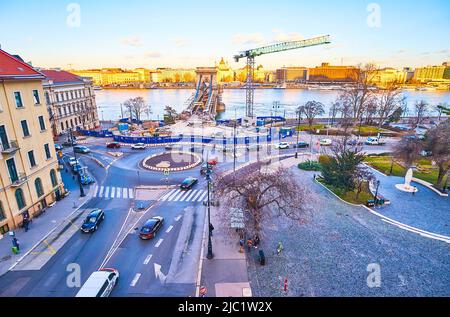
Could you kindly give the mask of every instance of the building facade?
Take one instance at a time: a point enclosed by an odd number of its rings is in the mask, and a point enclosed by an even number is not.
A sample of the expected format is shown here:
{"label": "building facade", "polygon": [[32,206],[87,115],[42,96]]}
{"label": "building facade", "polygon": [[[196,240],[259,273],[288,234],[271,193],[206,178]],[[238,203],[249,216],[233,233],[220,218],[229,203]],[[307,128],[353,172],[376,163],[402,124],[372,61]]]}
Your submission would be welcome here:
{"label": "building facade", "polygon": [[0,235],[20,226],[25,217],[33,218],[49,205],[59,199],[64,192],[64,188],[58,168],[58,164],[52,134],[42,83],[45,78],[43,74],[34,69],[29,65],[5,52],[0,49],[0,181]]}
{"label": "building facade", "polygon": [[375,85],[382,88],[385,88],[390,85],[395,83],[396,84],[405,84],[407,80],[407,72],[394,69],[395,68],[386,68],[384,69],[378,70],[374,72],[375,73],[371,75],[370,82]]}
{"label": "building facade", "polygon": [[305,67],[282,67],[281,69],[277,69],[276,72],[276,80],[279,82],[305,82],[309,80],[309,69]]}
{"label": "building facade", "polygon": [[418,83],[424,83],[432,81],[440,80],[444,79],[444,74],[446,70],[446,66],[445,65],[442,65],[438,66],[428,66],[424,67],[416,68],[413,80]]}
{"label": "building facade", "polygon": [[99,127],[99,121],[96,102],[93,87],[93,83],[90,78],[80,77],[66,71],[58,70],[40,70],[46,77],[43,84],[45,100],[47,104],[53,135],[56,136],[63,134],[69,130],[75,131],[77,129],[91,130]]}
{"label": "building facade", "polygon": [[309,68],[309,81],[318,82],[348,82],[355,81],[358,76],[358,68],[351,66],[333,66],[328,63],[322,63],[322,65],[314,68]]}

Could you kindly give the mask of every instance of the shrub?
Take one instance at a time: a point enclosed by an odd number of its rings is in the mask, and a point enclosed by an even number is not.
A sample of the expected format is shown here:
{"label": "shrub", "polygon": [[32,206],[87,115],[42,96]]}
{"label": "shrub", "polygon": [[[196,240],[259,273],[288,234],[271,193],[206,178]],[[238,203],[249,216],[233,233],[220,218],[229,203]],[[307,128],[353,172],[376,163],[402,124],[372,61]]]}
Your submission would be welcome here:
{"label": "shrub", "polygon": [[298,168],[302,170],[309,171],[321,171],[322,166],[321,165],[319,162],[315,161],[308,160],[304,162],[299,164],[298,163]]}

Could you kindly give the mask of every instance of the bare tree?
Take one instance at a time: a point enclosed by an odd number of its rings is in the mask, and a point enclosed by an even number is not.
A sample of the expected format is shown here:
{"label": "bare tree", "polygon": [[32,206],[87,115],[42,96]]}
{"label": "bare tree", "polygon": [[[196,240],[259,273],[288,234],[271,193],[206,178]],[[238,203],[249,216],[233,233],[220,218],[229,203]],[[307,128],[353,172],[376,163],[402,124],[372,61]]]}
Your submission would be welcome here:
{"label": "bare tree", "polygon": [[424,143],[424,148],[431,153],[431,157],[438,167],[438,176],[436,184],[438,187],[443,188],[443,184],[444,176],[448,173],[450,166],[450,119],[448,119],[437,126],[427,132],[426,137]]}
{"label": "bare tree", "polygon": [[392,83],[387,85],[385,89],[380,91],[377,97],[378,112],[379,120],[379,127],[383,126],[383,122],[393,114],[398,108],[403,106],[406,100],[406,98],[402,96],[402,92],[399,85],[396,83]]}
{"label": "bare tree", "polygon": [[418,159],[423,147],[420,139],[414,135],[407,135],[402,138],[396,145],[393,153],[395,157],[403,161],[405,165],[406,169],[409,169],[416,160]]}
{"label": "bare tree", "polygon": [[302,221],[309,209],[309,204],[308,193],[306,189],[298,184],[296,179],[291,171],[281,168],[277,168],[270,171],[265,171],[262,167],[262,163],[255,163],[247,169],[243,175],[239,175],[229,174],[224,176],[220,176],[214,181],[215,195],[221,196],[222,204],[227,206],[227,212],[221,216],[222,220],[229,223],[229,219],[230,215],[229,211],[230,207],[241,208],[244,212],[244,221],[247,233],[261,236],[264,221],[269,221],[273,218],[282,216],[294,221]]}
{"label": "bare tree", "polygon": [[428,113],[429,109],[429,105],[426,101],[422,100],[416,102],[414,107],[415,117],[415,127],[416,127],[420,124],[421,124],[424,118]]}
{"label": "bare tree", "polygon": [[373,78],[376,73],[377,69],[374,64],[366,64],[365,66],[359,65],[357,69],[355,81],[350,87],[342,92],[341,97],[344,103],[349,105],[351,109],[352,113],[353,122],[355,125],[362,120],[362,117],[368,104],[369,104],[374,97],[374,90],[371,89],[371,83]]}
{"label": "bare tree", "polygon": [[312,126],[316,117],[324,114],[325,113],[324,106],[321,102],[315,101],[309,101],[304,104],[298,108],[298,111],[305,116],[308,122],[310,128],[312,128]]}
{"label": "bare tree", "polygon": [[450,108],[448,104],[446,103],[440,103],[434,107],[436,112],[438,113],[438,122],[442,121],[441,120],[442,114],[446,115],[450,115]]}
{"label": "bare tree", "polygon": [[365,185],[369,186],[370,182],[375,180],[376,179],[372,172],[366,167],[362,165],[359,165],[356,169],[354,173],[354,179],[356,191],[356,199],[359,199],[359,195],[363,190]]}
{"label": "bare tree", "polygon": [[151,109],[150,105],[146,103],[144,99],[141,97],[134,97],[136,98],[131,98],[124,102],[124,106],[126,107],[130,114],[131,120],[135,119],[140,122],[142,114],[147,113],[147,114],[151,113]]}
{"label": "bare tree", "polygon": [[341,105],[338,99],[336,101],[332,102],[332,103],[329,110],[329,115],[331,119],[331,125],[332,127],[338,114],[341,110]]}

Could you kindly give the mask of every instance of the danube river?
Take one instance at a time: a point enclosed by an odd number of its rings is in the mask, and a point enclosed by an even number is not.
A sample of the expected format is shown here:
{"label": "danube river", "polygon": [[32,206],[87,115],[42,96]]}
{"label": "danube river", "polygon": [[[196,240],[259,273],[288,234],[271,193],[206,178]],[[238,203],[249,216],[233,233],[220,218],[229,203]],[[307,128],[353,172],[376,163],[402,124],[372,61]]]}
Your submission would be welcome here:
{"label": "danube river", "polygon": [[[193,89],[105,89],[95,91],[97,103],[99,110],[99,117],[103,120],[118,120],[121,116],[121,109],[120,104],[128,99],[140,96],[144,98],[147,103],[151,105],[152,112],[149,116],[149,119],[162,119],[165,106],[171,106],[175,109],[180,112],[184,109],[186,100],[193,94]],[[283,89],[257,89],[255,92],[255,114],[259,116],[264,115],[275,115],[275,111],[272,106],[274,101],[280,102],[280,108],[276,110],[276,115],[282,115],[286,113],[287,117],[295,117],[295,108],[308,101],[313,100],[322,102],[326,107],[326,113],[328,116],[328,109],[330,105],[336,98],[339,92],[330,90]],[[245,90],[241,89],[225,89],[223,95],[223,101],[226,106],[226,111],[220,115],[221,119],[231,119],[235,117],[242,117],[245,113]],[[407,99],[410,115],[412,111],[415,101],[424,100],[433,106],[440,103],[446,103],[450,104],[450,92],[446,91],[404,91],[403,94]],[[143,119],[147,119],[147,114],[143,114]],[[124,113],[125,118],[128,115]]]}

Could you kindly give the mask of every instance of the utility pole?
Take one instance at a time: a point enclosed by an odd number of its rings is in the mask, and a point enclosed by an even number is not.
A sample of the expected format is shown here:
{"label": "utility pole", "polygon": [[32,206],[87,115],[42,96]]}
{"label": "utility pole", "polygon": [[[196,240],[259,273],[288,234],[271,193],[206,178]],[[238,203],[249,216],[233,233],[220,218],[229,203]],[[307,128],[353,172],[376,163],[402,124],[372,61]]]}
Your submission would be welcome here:
{"label": "utility pole", "polygon": [[[78,164],[77,162],[77,158],[74,146],[73,134],[71,129],[68,129],[70,140],[72,147],[73,153],[75,160],[76,164]],[[77,175],[77,177],[79,185],[80,193],[80,197],[85,197],[84,189],[82,185],[81,180],[80,170],[78,170]]]}
{"label": "utility pole", "polygon": [[236,106],[235,108],[235,120],[234,125],[233,142],[233,171],[236,172],[236,140],[237,142],[236,135],[237,117],[236,114]]}
{"label": "utility pole", "polygon": [[207,259],[213,259],[214,257],[212,249],[212,242],[211,235],[212,237],[211,223],[210,206],[211,204],[210,199],[210,195],[211,175],[211,167],[209,163],[208,162],[208,156],[207,158],[207,169],[206,173],[207,187],[207,202],[208,222],[208,242]]}
{"label": "utility pole", "polygon": [[300,128],[301,114],[301,112],[298,108],[297,112],[298,110],[298,116],[297,129],[297,133],[296,150],[295,157],[297,160],[298,156],[299,139]]}

